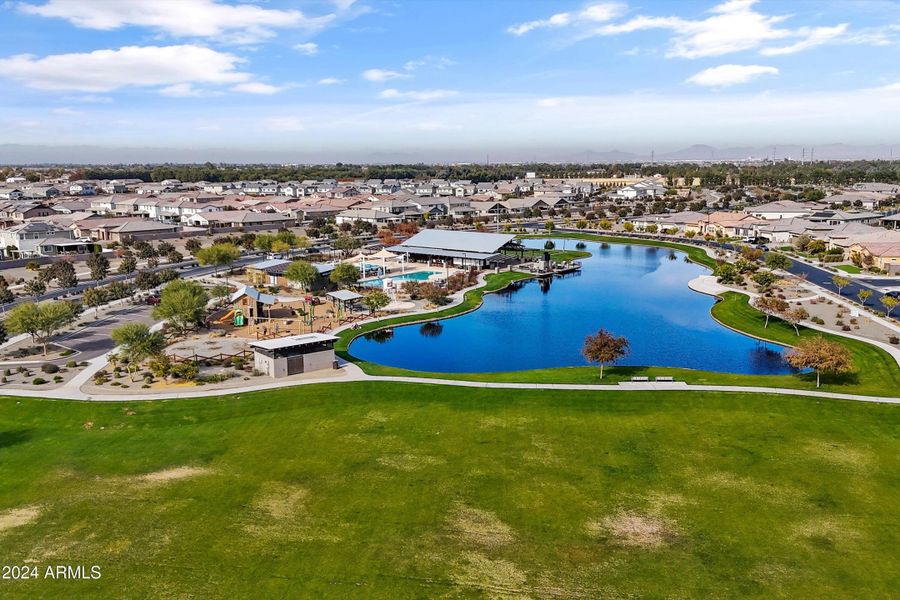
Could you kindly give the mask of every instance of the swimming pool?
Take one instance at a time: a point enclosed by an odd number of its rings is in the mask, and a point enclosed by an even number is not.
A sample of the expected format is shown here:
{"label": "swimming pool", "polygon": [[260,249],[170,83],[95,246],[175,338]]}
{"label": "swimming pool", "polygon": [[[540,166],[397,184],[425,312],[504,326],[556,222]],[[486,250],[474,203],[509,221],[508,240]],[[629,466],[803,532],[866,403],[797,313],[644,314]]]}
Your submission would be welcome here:
{"label": "swimming pool", "polygon": [[[709,312],[716,299],[690,290],[687,282],[709,271],[702,266],[686,261],[683,253],[669,249],[628,244],[601,244],[589,242],[586,249],[593,255],[583,260],[581,273],[554,279],[519,283],[499,293],[485,295],[482,307],[468,314],[424,325],[395,327],[392,334],[382,333],[356,339],[349,350],[357,358],[385,365],[416,370],[452,372],[491,372],[587,365],[580,352],[585,337],[602,327],[631,341],[631,353],[617,364],[664,366],[749,374],[781,374],[795,372],[784,360],[782,346],[756,340],[718,324]],[[575,241],[556,239],[556,248],[573,247]],[[527,247],[542,248],[545,240],[526,240]]]}
{"label": "swimming pool", "polygon": [[[418,272],[401,274],[397,275],[389,275],[388,277],[396,282],[401,282],[409,280],[427,281],[431,276],[439,273],[435,271],[420,271]],[[361,282],[361,285],[368,287],[383,287],[384,277]]]}

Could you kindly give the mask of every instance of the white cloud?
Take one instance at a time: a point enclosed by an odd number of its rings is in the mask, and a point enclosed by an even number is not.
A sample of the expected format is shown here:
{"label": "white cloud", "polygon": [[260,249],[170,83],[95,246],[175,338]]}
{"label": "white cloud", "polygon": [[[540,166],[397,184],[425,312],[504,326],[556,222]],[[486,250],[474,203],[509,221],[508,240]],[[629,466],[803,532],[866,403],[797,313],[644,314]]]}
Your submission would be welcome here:
{"label": "white cloud", "polygon": [[819,27],[806,30],[806,37],[788,46],[763,48],[760,53],[767,56],[774,56],[792,54],[817,46],[825,44],[837,38],[846,32],[848,24],[841,24],[833,27]]}
{"label": "white cloud", "polygon": [[362,76],[365,80],[376,82],[382,82],[397,79],[409,78],[410,75],[390,70],[376,69],[370,69],[363,71]]}
{"label": "white cloud", "polygon": [[259,82],[244,82],[230,88],[232,91],[251,94],[264,95],[271,95],[282,91],[285,88]]}
{"label": "white cloud", "polygon": [[128,46],[117,49],[97,50],[92,52],[51,55],[41,58],[26,54],[0,59],[0,76],[19,81],[29,87],[45,90],[74,90],[88,92],[106,92],[129,86],[173,86],[177,84],[235,84],[250,81],[250,74],[237,71],[236,67],[243,60],[235,55],[193,45],[172,46]]}
{"label": "white cloud", "polygon": [[302,122],[297,117],[287,116],[281,117],[269,117],[262,120],[261,123],[264,129],[275,132],[296,132],[304,130],[305,128]]}
{"label": "white cloud", "polygon": [[307,42],[294,45],[293,49],[298,51],[308,56],[313,56],[319,53],[319,45],[313,42]]}
{"label": "white cloud", "polygon": [[409,91],[402,91],[390,88],[382,91],[378,94],[378,97],[384,99],[409,100],[419,102],[423,102],[437,100],[447,98],[455,95],[459,92],[452,90],[437,89],[431,90]]}
{"label": "white cloud", "polygon": [[158,90],[161,95],[172,97],[198,97],[203,95],[203,91],[194,87],[194,86],[189,83],[179,83],[168,86]]}
{"label": "white cloud", "polygon": [[533,20],[511,26],[506,30],[513,35],[520,36],[539,28],[555,28],[573,25],[579,25],[594,24],[611,20],[624,12],[625,6],[618,2],[603,2],[589,5],[577,12],[563,12],[554,14],[545,19]]}
{"label": "white cloud", "polygon": [[447,57],[429,55],[417,60],[412,60],[405,63],[403,68],[407,71],[412,71],[423,68],[428,68],[440,70],[444,69],[455,64],[455,62]]}
{"label": "white cloud", "polygon": [[687,79],[687,82],[706,87],[725,87],[748,82],[764,75],[777,75],[780,71],[773,66],[724,64],[716,67],[709,68],[699,72]]}
{"label": "white cloud", "polygon": [[318,80],[317,83],[320,85],[326,85],[326,86],[342,84],[345,80],[334,77],[327,77]]}
{"label": "white cloud", "polygon": [[64,19],[78,27],[100,30],[112,30],[127,26],[147,27],[175,37],[206,37],[223,39],[238,43],[250,43],[273,36],[275,28],[303,28],[309,30],[319,30],[334,21],[338,15],[332,13],[310,18],[298,10],[286,10],[270,9],[247,3],[226,4],[211,0],[55,0],[50,0],[44,4],[20,4],[18,9],[28,14]]}
{"label": "white cloud", "polygon": [[[862,36],[848,34],[846,24],[824,27],[807,27],[789,28],[780,26],[790,15],[767,15],[754,9],[757,0],[728,0],[711,8],[707,18],[692,20],[676,16],[637,15],[620,22],[610,22],[624,12],[624,6],[616,3],[606,3],[591,5],[579,12],[558,13],[546,19],[526,22],[508,28],[509,32],[520,36],[538,28],[577,28],[581,33],[571,38],[578,39],[599,35],[603,36],[622,35],[644,30],[661,29],[671,32],[666,56],[691,59],[714,56],[749,50],[758,50],[765,55],[790,54],[828,43],[843,41],[847,43],[885,43],[885,33]],[[779,41],[790,42],[785,45],[768,46]]]}
{"label": "white cloud", "polygon": [[111,97],[92,94],[84,94],[86,95],[74,96],[69,96],[65,98],[66,100],[94,104],[109,104],[114,101]]}

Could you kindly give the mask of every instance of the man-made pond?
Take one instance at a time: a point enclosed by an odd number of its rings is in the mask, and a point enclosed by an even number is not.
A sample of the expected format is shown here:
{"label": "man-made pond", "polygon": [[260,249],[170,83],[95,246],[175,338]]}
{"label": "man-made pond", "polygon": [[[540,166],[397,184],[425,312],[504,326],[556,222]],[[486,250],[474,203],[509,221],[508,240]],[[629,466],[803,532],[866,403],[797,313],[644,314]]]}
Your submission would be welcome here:
{"label": "man-made pond", "polygon": [[[353,342],[349,350],[354,356],[376,363],[415,370],[451,372],[493,372],[582,365],[587,364],[581,353],[584,338],[602,327],[631,341],[631,353],[617,364],[676,367],[747,374],[781,374],[793,372],[782,356],[783,347],[739,334],[717,323],[709,313],[715,299],[688,289],[688,281],[709,271],[685,260],[685,254],[665,248],[588,242],[586,248],[593,256],[582,260],[582,273],[543,281],[528,281],[498,293],[485,295],[482,308],[462,316],[431,323],[394,328],[393,333],[376,332]],[[557,248],[574,248],[573,240],[554,240]],[[526,245],[541,249],[545,240],[528,240]]]}

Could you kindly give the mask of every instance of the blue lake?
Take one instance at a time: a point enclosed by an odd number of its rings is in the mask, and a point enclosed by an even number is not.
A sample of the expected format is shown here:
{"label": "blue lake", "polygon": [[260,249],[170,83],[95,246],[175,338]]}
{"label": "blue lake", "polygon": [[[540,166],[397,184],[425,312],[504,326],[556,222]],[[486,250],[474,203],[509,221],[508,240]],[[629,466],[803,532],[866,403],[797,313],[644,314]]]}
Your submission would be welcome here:
{"label": "blue lake", "polygon": [[[436,322],[394,328],[393,334],[378,332],[356,339],[349,348],[352,355],[371,362],[414,370],[448,372],[490,372],[587,365],[580,352],[585,337],[602,327],[631,341],[631,353],[617,364],[665,366],[748,374],[781,374],[794,372],[783,358],[783,347],[739,334],[717,323],[709,314],[715,298],[689,290],[687,282],[709,270],[685,260],[685,254],[664,248],[585,242],[592,256],[582,260],[582,272],[550,280],[525,282],[498,293],[485,295],[482,307],[465,315]],[[574,248],[575,240],[556,240],[556,248]],[[541,248],[545,240],[528,240],[526,246]]]}

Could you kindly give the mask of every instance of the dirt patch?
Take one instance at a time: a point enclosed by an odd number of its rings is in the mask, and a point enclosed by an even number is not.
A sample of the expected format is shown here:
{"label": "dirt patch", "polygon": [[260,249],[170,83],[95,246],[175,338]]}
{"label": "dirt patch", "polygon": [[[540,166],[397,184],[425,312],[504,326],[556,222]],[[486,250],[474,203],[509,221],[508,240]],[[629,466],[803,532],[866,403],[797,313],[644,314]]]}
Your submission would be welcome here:
{"label": "dirt patch", "polygon": [[8,510],[0,513],[0,532],[28,524],[37,519],[41,512],[40,507],[36,505],[32,505]]}
{"label": "dirt patch", "polygon": [[796,524],[792,529],[795,538],[804,539],[819,545],[840,546],[859,540],[862,536],[861,532],[848,523],[832,518],[814,518]]}
{"label": "dirt patch", "polygon": [[303,509],[303,504],[308,495],[308,491],[304,488],[278,483],[280,484],[269,484],[264,491],[252,504],[255,509],[275,519],[286,519],[295,515]]}
{"label": "dirt patch", "polygon": [[672,541],[676,536],[676,531],[672,522],[659,516],[623,511],[602,520],[588,522],[586,527],[589,533],[594,536],[609,535],[618,543],[628,546],[648,548],[659,547]]}
{"label": "dirt patch", "polygon": [[408,453],[402,454],[394,454],[385,456],[378,458],[378,462],[385,466],[408,472],[413,471],[429,466],[444,463],[443,459],[431,456]]}
{"label": "dirt patch", "polygon": [[838,467],[850,469],[865,469],[870,467],[873,461],[870,453],[842,444],[820,440],[811,440],[804,445],[803,449],[807,455],[822,460]]}
{"label": "dirt patch", "polygon": [[457,565],[452,577],[456,585],[482,590],[490,597],[527,597],[527,591],[524,587],[528,576],[512,562],[501,559],[491,559],[477,552],[465,552]]}
{"label": "dirt patch", "polygon": [[475,544],[486,547],[496,547],[505,545],[513,542],[516,536],[514,530],[503,522],[492,512],[464,506],[460,506],[456,510],[451,519],[450,525],[455,537],[468,544]]}
{"label": "dirt patch", "polygon": [[186,465],[149,473],[139,476],[139,480],[144,483],[153,484],[160,484],[211,473],[209,469],[201,467],[189,466]]}

